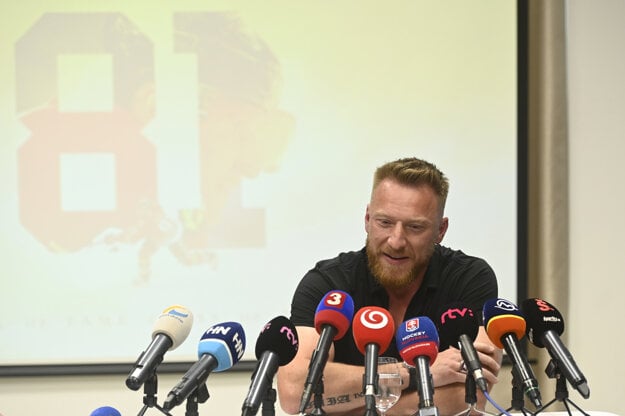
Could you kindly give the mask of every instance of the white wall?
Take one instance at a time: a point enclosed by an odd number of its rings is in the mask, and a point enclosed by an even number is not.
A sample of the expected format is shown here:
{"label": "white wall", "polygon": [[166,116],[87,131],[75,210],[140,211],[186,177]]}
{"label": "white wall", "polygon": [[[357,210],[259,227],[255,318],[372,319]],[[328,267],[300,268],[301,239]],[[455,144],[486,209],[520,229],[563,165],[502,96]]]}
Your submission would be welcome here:
{"label": "white wall", "polygon": [[623,236],[625,232],[625,162],[625,24],[625,2],[618,0],[602,0],[598,1],[570,0],[568,17],[569,31],[568,61],[570,138],[570,237],[571,273],[569,325],[566,330],[569,337],[569,348],[589,381],[592,397],[583,403],[573,400],[589,409],[612,411],[621,415],[625,414],[624,391],[622,377],[625,372],[622,347],[625,340],[623,325],[622,293],[625,288],[623,272]]}
{"label": "white wall", "polygon": [[[618,0],[568,0],[570,120],[571,270],[570,311],[567,321],[568,346],[589,381],[592,396],[586,401],[573,391],[569,397],[585,410],[601,410],[625,415],[625,403],[621,378],[625,372],[625,363],[621,346],[625,344],[625,332],[622,328],[623,314],[619,296],[625,288],[620,273],[623,269],[622,237],[625,233],[625,141],[622,136],[625,131],[625,43],[625,2]],[[124,415],[137,414],[142,405],[142,393],[128,390],[124,385],[125,375],[114,376],[0,378],[0,411],[6,416],[61,414],[68,416],[86,415],[99,406],[110,405],[120,409]],[[208,386],[212,396],[207,403],[200,405],[200,414],[238,414],[248,387],[250,374],[230,372],[210,375]],[[504,373],[494,395],[503,405],[507,405],[509,377]],[[179,375],[164,375],[159,378],[160,404],[166,391],[177,382]],[[178,416],[185,413],[182,406],[171,413]],[[161,414],[153,408],[147,415]]]}

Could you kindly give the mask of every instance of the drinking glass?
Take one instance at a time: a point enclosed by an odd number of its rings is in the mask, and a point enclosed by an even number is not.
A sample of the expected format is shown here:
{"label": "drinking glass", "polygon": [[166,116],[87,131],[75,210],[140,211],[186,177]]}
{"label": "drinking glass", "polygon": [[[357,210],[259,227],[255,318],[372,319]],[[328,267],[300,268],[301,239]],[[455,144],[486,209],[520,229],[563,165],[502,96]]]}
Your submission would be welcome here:
{"label": "drinking glass", "polygon": [[377,391],[375,396],[376,400],[376,407],[381,415],[385,415],[388,410],[399,400],[402,388],[401,387],[402,383],[400,371],[400,364],[396,358],[392,357],[378,357],[378,378]]}

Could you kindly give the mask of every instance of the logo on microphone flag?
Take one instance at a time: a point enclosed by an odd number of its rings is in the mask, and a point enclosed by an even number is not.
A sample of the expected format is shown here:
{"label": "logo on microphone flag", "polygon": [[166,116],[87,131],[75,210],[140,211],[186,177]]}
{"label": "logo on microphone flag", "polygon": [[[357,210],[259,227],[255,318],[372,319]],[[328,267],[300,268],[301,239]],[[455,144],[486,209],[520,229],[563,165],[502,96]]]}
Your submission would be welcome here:
{"label": "logo on microphone flag", "polygon": [[419,327],[419,319],[417,318],[415,319],[411,319],[407,321],[406,322],[406,331],[408,332],[412,332],[416,331]]}

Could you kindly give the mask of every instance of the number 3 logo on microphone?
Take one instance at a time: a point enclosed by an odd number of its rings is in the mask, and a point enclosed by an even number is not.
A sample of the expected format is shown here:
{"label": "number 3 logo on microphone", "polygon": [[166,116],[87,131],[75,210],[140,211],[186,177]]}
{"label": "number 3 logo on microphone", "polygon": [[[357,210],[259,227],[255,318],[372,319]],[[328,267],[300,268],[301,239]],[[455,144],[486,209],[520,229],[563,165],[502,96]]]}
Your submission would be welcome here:
{"label": "number 3 logo on microphone", "polygon": [[344,302],[344,298],[342,293],[340,292],[333,292],[326,295],[325,301],[326,305],[327,305],[331,307],[340,307]]}

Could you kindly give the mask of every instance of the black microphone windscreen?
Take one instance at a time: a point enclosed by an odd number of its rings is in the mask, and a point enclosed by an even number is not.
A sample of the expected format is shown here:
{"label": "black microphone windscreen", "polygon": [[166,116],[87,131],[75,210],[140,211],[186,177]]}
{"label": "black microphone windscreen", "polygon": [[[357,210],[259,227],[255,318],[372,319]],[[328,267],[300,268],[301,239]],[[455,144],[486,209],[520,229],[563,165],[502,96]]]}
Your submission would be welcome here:
{"label": "black microphone windscreen", "polygon": [[473,341],[476,339],[479,328],[479,321],[474,311],[465,304],[460,302],[456,302],[447,305],[441,309],[440,319],[437,324],[441,344],[453,346],[457,348],[459,340],[461,335],[467,335]]}
{"label": "black microphone windscreen", "polygon": [[525,299],[521,304],[521,309],[524,315],[527,324],[526,333],[531,342],[538,347],[543,348],[542,336],[548,331],[553,331],[560,336],[564,331],[564,320],[560,312],[552,305],[546,301],[538,298]]}
{"label": "black microphone windscreen", "polygon": [[255,349],[256,358],[260,359],[264,352],[269,351],[276,353],[279,358],[279,366],[287,365],[296,355],[298,348],[298,338],[296,329],[290,320],[283,316],[278,316],[266,324],[258,337]]}

